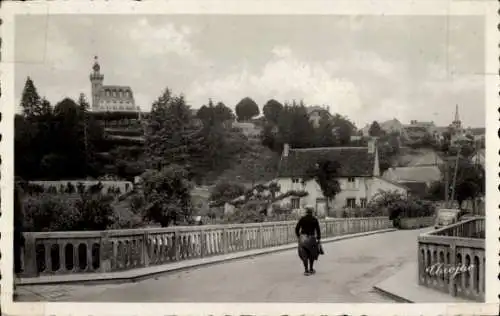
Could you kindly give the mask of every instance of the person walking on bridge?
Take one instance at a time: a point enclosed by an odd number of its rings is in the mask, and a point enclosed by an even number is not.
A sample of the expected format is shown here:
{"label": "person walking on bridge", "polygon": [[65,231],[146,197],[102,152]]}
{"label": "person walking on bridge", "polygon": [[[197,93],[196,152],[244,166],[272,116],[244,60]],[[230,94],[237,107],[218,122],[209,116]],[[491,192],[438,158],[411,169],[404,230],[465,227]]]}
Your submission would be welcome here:
{"label": "person walking on bridge", "polygon": [[306,215],[300,218],[296,226],[295,232],[298,239],[298,254],[303,263],[305,271],[303,275],[315,274],[314,265],[314,261],[318,259],[318,257],[321,252],[319,242],[321,238],[321,233],[318,219],[313,214],[314,207],[308,205],[306,208]]}

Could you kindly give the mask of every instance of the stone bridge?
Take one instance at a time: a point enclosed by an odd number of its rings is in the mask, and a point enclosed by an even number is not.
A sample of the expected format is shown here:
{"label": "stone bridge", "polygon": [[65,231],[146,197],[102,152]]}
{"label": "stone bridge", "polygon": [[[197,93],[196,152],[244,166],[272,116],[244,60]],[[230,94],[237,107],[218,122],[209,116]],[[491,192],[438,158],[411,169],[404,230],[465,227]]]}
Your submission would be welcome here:
{"label": "stone bridge", "polygon": [[[297,256],[293,222],[206,226],[96,232],[58,232],[25,234],[29,241],[25,258],[25,273],[18,283],[19,301],[87,301],[110,302],[380,302],[406,301],[384,292],[382,282],[399,272],[406,271],[405,275],[399,276],[401,284],[407,283],[414,287],[418,284],[419,236],[430,229],[406,230],[395,230],[386,218],[325,219],[321,224],[325,253],[318,261],[315,276],[304,276],[302,266]],[[452,301],[454,297],[427,288],[427,294],[413,293],[414,301]],[[475,290],[483,286],[474,281]],[[433,246],[420,245],[423,250]],[[93,286],[84,286],[85,282],[91,282]]]}

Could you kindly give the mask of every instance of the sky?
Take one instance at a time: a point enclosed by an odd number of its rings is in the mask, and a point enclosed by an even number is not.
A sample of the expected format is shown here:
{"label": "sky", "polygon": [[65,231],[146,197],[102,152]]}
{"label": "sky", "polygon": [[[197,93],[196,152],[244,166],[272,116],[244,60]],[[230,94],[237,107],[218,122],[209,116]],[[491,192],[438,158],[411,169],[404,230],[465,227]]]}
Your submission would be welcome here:
{"label": "sky", "polygon": [[207,103],[209,98],[233,108],[243,97],[252,97],[261,108],[271,97],[281,102],[302,100],[309,105],[329,105],[331,112],[347,116],[360,128],[375,120],[382,121],[396,118],[405,124],[411,120],[432,121],[441,126],[449,125],[454,118],[455,105],[459,105],[460,117],[464,126],[485,127],[485,95],[484,21],[479,16],[402,16],[266,15],[255,16],[227,15],[52,15],[48,16],[22,16],[16,18],[15,67],[15,92],[18,105],[27,76],[32,78],[39,93],[54,104],[66,97],[77,99],[82,92],[90,99],[90,71],[97,54],[106,85],[126,85],[132,88],[136,103],[145,112],[167,87],[175,94],[183,94],[191,108],[198,108]]}

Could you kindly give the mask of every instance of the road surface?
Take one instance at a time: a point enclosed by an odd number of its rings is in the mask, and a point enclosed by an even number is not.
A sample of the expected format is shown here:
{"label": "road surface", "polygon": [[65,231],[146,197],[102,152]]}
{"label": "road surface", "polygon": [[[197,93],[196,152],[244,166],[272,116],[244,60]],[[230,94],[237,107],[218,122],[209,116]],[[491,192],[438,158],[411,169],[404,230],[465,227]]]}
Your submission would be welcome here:
{"label": "road surface", "polygon": [[[417,261],[417,237],[424,229],[391,232],[350,239],[324,244],[325,255],[316,263],[317,274],[304,277],[302,265],[298,258],[296,250],[292,250],[228,262],[159,276],[134,283],[107,285],[65,286],[25,287],[24,291],[32,290],[45,296],[44,300],[59,301],[110,302],[287,302],[305,303],[310,302],[335,303],[368,302],[393,302],[372,290],[373,285],[391,276],[406,263]],[[51,290],[58,294],[50,296]]]}

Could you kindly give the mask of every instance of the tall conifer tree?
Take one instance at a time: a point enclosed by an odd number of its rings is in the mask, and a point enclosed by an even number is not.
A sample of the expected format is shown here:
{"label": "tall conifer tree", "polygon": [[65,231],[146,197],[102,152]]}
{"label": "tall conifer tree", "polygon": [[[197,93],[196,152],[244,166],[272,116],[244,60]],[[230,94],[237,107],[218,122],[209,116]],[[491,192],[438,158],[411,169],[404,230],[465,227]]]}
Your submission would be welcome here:
{"label": "tall conifer tree", "polygon": [[42,104],[41,99],[33,82],[31,78],[28,77],[25,84],[22,94],[21,100],[21,104],[20,104],[23,109],[24,116],[30,119],[38,116],[42,115]]}

